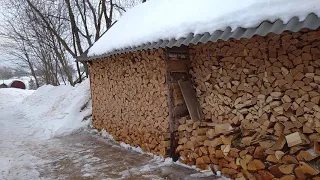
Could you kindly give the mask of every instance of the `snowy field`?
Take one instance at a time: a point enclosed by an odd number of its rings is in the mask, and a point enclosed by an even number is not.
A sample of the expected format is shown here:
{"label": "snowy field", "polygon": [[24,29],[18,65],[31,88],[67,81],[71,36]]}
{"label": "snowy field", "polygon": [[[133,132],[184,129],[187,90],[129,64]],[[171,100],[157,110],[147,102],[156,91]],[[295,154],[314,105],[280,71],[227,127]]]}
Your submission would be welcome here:
{"label": "snowy field", "polygon": [[0,89],[0,180],[8,180],[67,179],[104,179],[108,180],[113,179],[213,179],[212,173],[200,173],[193,169],[190,169],[174,163],[169,159],[164,159],[133,151],[138,149],[133,149],[127,145],[115,143],[109,135],[105,132],[98,136],[98,132],[93,130],[89,130],[91,112],[90,93],[89,83],[88,80],[75,87],[67,86],[44,86],[35,91],[15,89]]}

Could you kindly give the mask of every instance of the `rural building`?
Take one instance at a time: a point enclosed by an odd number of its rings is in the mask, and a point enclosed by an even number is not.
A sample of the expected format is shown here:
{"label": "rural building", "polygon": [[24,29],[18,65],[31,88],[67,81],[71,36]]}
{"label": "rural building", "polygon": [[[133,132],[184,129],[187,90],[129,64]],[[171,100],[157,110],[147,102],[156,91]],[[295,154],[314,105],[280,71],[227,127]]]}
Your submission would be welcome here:
{"label": "rural building", "polygon": [[26,89],[26,87],[25,83],[19,80],[15,80],[11,82],[8,86],[8,87],[13,88]]}
{"label": "rural building", "polygon": [[[104,129],[114,136],[116,140],[140,147],[145,151],[171,157],[189,165],[195,165],[199,168],[220,171],[227,177],[242,179],[315,179],[319,178],[320,150],[320,20],[320,4],[315,0],[310,0],[303,5],[296,0],[275,0],[268,4],[245,0],[235,7],[225,2],[205,1],[196,5],[190,0],[162,1],[153,0],[138,6],[129,11],[78,60],[87,61],[89,65],[93,108],[93,126],[100,130]],[[193,16],[188,16],[186,12],[194,12]]]}
{"label": "rural building", "polygon": [[0,88],[8,88],[8,86],[7,85],[3,83],[3,84],[0,85]]}

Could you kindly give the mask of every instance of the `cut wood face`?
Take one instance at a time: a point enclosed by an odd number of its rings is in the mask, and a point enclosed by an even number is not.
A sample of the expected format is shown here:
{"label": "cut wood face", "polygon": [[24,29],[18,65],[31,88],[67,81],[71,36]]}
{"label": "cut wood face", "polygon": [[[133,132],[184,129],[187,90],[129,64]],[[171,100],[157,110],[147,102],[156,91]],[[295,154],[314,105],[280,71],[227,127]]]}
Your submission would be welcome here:
{"label": "cut wood face", "polygon": [[[285,32],[280,35],[269,34],[265,37],[255,36],[250,39],[223,41],[194,45],[190,47],[190,71],[196,92],[204,117],[199,128],[208,130],[200,136],[201,141],[197,141],[199,135],[196,135],[198,128],[183,128],[179,130],[180,137],[193,144],[192,149],[180,149],[181,158],[185,159],[184,163],[202,168],[204,162],[202,157],[209,156],[211,169],[219,170],[226,176],[232,179],[272,179],[276,178],[283,179],[311,179],[319,175],[319,170],[313,166],[312,162],[319,158],[320,128],[320,81],[319,77],[320,71],[320,30],[312,31],[305,29],[297,33]],[[200,158],[197,165],[196,158]],[[181,141],[181,145],[185,144]]]}
{"label": "cut wood face", "polygon": [[90,74],[93,109],[93,123],[94,127],[100,130],[105,129],[117,140],[127,143],[133,146],[139,146],[146,152],[150,152],[164,156],[169,153],[170,143],[170,133],[168,136],[169,126],[169,114],[167,97],[166,78],[166,65],[162,57],[164,51],[160,50],[156,50],[149,52],[144,51],[115,56],[93,62],[90,66]]}

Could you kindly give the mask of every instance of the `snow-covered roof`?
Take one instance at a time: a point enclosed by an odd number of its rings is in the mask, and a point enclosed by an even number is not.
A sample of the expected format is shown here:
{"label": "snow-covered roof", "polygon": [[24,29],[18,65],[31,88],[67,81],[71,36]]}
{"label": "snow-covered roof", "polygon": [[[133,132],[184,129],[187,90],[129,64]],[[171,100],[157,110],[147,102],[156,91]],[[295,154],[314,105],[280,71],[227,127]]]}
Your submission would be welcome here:
{"label": "snow-covered roof", "polygon": [[320,0],[218,0],[150,0],[145,3],[138,5],[125,13],[116,24],[103,35],[89,50],[87,56],[91,59],[131,51],[164,47],[180,46],[182,44],[187,45],[191,43],[214,41],[221,39],[226,40],[230,38],[240,39],[241,38],[249,38],[256,34],[265,35],[269,32],[280,33],[286,30],[297,31],[303,28],[317,29],[320,25]]}

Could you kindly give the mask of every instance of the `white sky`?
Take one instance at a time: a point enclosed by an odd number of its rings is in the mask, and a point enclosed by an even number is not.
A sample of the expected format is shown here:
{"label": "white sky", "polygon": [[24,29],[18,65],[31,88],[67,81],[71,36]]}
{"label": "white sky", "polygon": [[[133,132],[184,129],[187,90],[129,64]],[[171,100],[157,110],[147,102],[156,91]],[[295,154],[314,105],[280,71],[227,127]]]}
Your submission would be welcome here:
{"label": "white sky", "polygon": [[[8,62],[6,57],[5,56],[3,52],[1,52],[1,49],[3,48],[0,47],[0,66],[10,66],[13,64],[9,62]],[[3,24],[3,17],[4,19],[3,15],[6,11],[4,9],[1,5],[0,3],[0,26],[4,25]],[[0,42],[1,42],[3,42],[2,38],[1,40],[1,35],[0,38]],[[1,43],[0,44],[1,47]],[[1,0],[0,1],[1,3]]]}
{"label": "white sky", "polygon": [[[5,65],[3,64],[7,64],[7,62],[5,62],[5,58],[2,52],[0,50],[0,66]],[[0,4],[0,26],[2,26],[3,20],[3,14],[1,13],[4,13],[2,6]],[[0,41],[2,41],[1,36],[0,37]]]}

